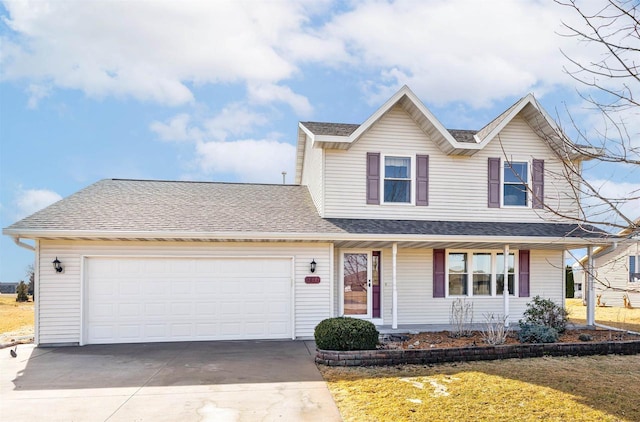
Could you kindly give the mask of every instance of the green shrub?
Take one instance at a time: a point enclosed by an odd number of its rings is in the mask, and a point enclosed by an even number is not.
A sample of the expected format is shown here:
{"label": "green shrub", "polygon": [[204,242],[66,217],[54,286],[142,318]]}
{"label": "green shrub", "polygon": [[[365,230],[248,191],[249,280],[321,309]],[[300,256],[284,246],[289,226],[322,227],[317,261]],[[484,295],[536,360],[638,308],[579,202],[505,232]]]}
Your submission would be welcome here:
{"label": "green shrub", "polygon": [[319,349],[343,351],[352,350],[368,350],[375,349],[378,343],[379,334],[374,324],[368,321],[346,317],[324,319],[315,328],[314,335],[316,344]]}
{"label": "green shrub", "polygon": [[574,298],[575,294],[575,288],[574,275],[572,267],[567,265],[566,270],[566,278],[565,276],[566,283],[566,288],[565,297],[568,298]]}
{"label": "green shrub", "polygon": [[16,295],[17,293],[16,301],[19,302],[28,302],[28,286],[23,282],[25,281],[20,281],[17,287],[16,288]]}
{"label": "green shrub", "polygon": [[560,306],[555,304],[551,299],[544,299],[537,295],[532,301],[527,304],[527,308],[523,315],[525,318],[519,322],[529,325],[540,325],[553,328],[559,333],[561,333],[565,331],[568,320],[568,312]]}
{"label": "green shrub", "polygon": [[521,321],[520,326],[520,330],[518,334],[519,341],[523,343],[553,343],[558,341],[559,335],[556,329],[544,325],[528,324],[523,324]]}

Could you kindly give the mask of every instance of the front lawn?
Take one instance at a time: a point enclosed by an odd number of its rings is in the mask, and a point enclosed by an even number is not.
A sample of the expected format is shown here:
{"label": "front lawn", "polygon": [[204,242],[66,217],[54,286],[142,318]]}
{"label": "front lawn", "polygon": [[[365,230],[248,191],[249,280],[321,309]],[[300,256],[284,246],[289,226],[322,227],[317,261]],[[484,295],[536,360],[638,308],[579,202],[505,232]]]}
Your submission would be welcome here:
{"label": "front lawn", "polygon": [[0,344],[3,338],[19,336],[33,335],[34,325],[34,302],[16,302],[16,294],[0,294]]}
{"label": "front lawn", "polygon": [[542,420],[569,421],[640,421],[640,405],[637,400],[640,390],[640,355],[555,358],[516,359],[498,361],[445,364],[430,366],[411,365],[392,367],[341,368],[319,366],[345,421],[537,421]]}
{"label": "front lawn", "polygon": [[[627,309],[622,307],[595,307],[595,317],[596,323],[637,332],[640,332],[640,308]],[[566,308],[569,313],[569,319],[576,324],[586,324],[586,306],[582,306],[582,299],[566,299]]]}

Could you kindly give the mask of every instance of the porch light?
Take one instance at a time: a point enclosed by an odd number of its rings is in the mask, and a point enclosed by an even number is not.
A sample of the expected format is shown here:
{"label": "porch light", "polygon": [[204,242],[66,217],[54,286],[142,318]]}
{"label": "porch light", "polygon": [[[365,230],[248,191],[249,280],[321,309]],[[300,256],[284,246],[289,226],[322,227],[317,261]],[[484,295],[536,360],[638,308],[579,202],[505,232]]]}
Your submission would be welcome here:
{"label": "porch light", "polygon": [[53,266],[56,272],[60,273],[63,271],[63,267],[61,265],[61,261],[59,261],[57,257],[56,257],[54,261],[52,261]]}
{"label": "porch light", "polygon": [[315,259],[313,259],[310,264],[310,272],[313,273],[314,273],[316,269],[316,265],[317,265],[315,261]]}

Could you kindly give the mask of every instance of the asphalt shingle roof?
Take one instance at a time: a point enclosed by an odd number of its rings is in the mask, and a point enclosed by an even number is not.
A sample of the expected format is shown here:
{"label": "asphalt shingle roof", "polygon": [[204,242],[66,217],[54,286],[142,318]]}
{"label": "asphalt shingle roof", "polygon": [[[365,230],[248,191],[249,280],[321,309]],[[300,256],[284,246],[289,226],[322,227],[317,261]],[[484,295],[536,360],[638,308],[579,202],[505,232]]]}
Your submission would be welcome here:
{"label": "asphalt shingle roof", "polygon": [[[315,135],[336,136],[349,136],[361,126],[358,124],[332,123],[324,122],[300,122]],[[478,131],[470,130],[448,129],[449,133],[459,142],[468,143],[475,143],[476,141],[473,137]]]}
{"label": "asphalt shingle roof", "polygon": [[320,122],[300,122],[313,133],[317,135],[338,136],[348,136],[352,134],[361,125],[357,124],[331,123]]}
{"label": "asphalt shingle roof", "polygon": [[137,231],[150,232],[154,231],[199,232],[268,232],[307,233],[341,231],[318,216],[307,188],[303,186],[193,182],[153,181],[106,179],[96,183],[8,227],[13,229]]}
{"label": "asphalt shingle roof", "polygon": [[396,220],[320,218],[306,186],[201,182],[157,181],[104,179],[40,211],[13,224],[5,229],[14,233],[29,230],[39,231],[146,232],[150,237],[159,232],[194,233],[270,233],[335,235],[386,235],[391,234],[437,236],[510,236],[558,238],[563,237],[602,237],[603,232],[575,224],[495,222]]}
{"label": "asphalt shingle roof", "polygon": [[408,234],[454,236],[500,236],[545,237],[575,237],[602,238],[604,233],[596,228],[589,226],[583,226],[571,223],[536,223],[502,222],[454,221],[393,220],[355,219],[336,219],[332,218],[327,220],[336,226],[349,233],[356,234]]}
{"label": "asphalt shingle roof", "polygon": [[470,130],[447,129],[452,136],[459,142],[466,143],[476,143],[474,136],[478,131]]}

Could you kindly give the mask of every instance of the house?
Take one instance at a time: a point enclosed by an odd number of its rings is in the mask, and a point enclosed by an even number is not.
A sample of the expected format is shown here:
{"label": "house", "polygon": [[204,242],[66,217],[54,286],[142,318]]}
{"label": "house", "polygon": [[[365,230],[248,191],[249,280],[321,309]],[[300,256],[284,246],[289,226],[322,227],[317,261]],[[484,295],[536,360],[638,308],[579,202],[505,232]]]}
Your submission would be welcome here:
{"label": "house", "polygon": [[[640,218],[635,222],[635,228],[631,226],[622,230],[618,234],[619,241],[611,245],[603,247],[598,247],[594,250],[593,261],[594,288],[596,297],[596,303],[602,306],[613,306],[620,307],[625,306],[640,307],[640,232],[637,227],[640,223]],[[573,265],[576,284],[586,285],[587,265],[588,257],[584,256]]]}
{"label": "house", "polygon": [[0,282],[0,294],[15,294],[16,292],[17,287],[19,283],[17,282]]}
{"label": "house", "polygon": [[567,249],[611,243],[602,234],[558,217],[553,210],[579,217],[567,180],[555,178],[563,166],[555,151],[556,127],[531,94],[524,97],[479,131],[447,130],[408,87],[403,87],[362,124],[303,122],[298,125],[296,185],[213,183],[108,179],[100,181],[2,230],[19,245],[29,247],[21,239],[35,239],[36,283],[39,300],[36,309],[36,344],[45,345],[240,339],[309,338],[320,320],[340,314],[367,319],[382,327],[409,327],[414,324],[449,324],[449,308],[457,298],[473,301],[476,321],[487,313],[503,314],[516,323],[533,296],[541,295],[562,304],[564,293],[564,254]]}

